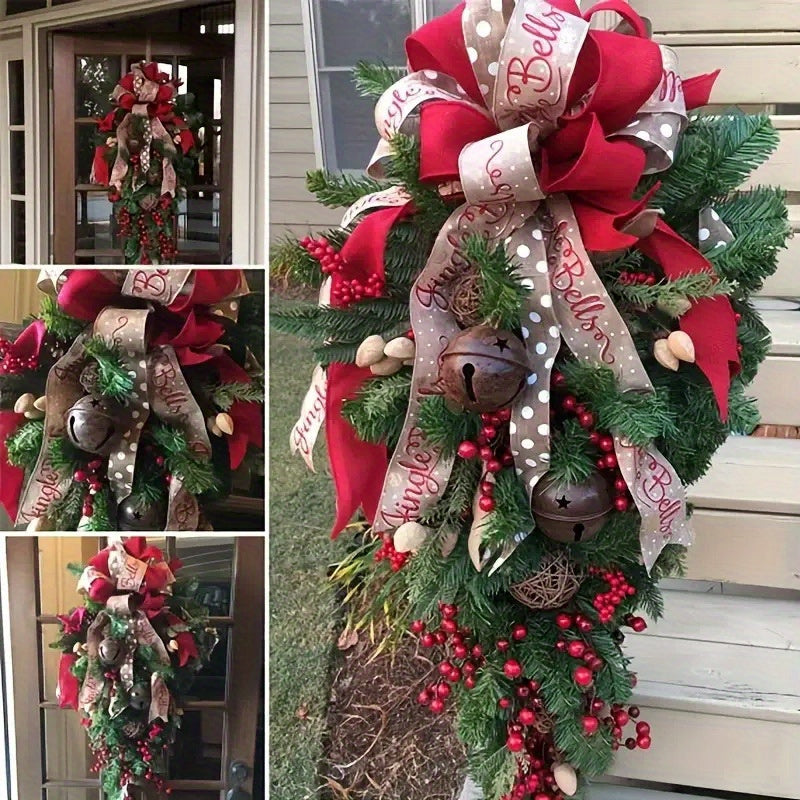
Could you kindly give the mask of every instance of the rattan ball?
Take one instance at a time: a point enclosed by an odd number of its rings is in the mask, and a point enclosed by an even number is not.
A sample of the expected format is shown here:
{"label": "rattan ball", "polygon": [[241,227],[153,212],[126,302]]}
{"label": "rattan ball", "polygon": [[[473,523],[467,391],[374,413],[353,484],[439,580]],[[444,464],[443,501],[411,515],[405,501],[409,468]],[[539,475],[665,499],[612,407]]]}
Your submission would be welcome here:
{"label": "rattan ball", "polygon": [[511,594],[522,604],[534,610],[549,610],[559,608],[566,604],[578,591],[582,576],[564,550],[544,555],[537,572],[510,587]]}
{"label": "rattan ball", "polygon": [[465,329],[479,324],[483,320],[480,313],[481,291],[481,279],[477,270],[471,270],[466,272],[454,281],[452,285],[452,293],[450,301],[450,310],[460,325]]}

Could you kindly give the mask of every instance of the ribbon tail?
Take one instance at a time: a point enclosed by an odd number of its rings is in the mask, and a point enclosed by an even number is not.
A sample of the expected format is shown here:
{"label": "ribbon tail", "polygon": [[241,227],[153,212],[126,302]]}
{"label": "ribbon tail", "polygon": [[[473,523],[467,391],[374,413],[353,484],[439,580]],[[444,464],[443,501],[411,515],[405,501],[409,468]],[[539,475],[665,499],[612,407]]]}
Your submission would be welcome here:
{"label": "ribbon tail", "polygon": [[361,507],[370,523],[374,520],[387,465],[386,449],[384,445],[365,442],[359,439],[354,429],[342,415],[342,407],[345,400],[352,397],[371,374],[368,369],[359,368],[349,364],[333,363],[328,368],[328,389],[325,405],[325,425],[330,465],[336,492],[336,516],[331,535],[334,539],[343,530],[357,509]]}

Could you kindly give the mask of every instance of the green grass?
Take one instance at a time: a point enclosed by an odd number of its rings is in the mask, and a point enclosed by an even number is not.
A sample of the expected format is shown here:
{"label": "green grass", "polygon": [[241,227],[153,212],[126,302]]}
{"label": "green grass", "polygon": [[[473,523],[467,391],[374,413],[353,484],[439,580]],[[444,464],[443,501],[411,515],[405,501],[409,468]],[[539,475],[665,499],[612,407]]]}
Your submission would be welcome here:
{"label": "green grass", "polygon": [[[276,800],[300,800],[318,796],[319,779],[317,773],[325,730],[325,714],[330,688],[330,667],[340,611],[326,574],[327,566],[344,552],[344,537],[334,544],[328,537],[333,518],[334,502],[322,434],[315,450],[316,475],[308,471],[300,456],[289,456],[289,432],[297,417],[314,366],[310,349],[294,337],[272,333],[270,337],[270,669],[270,797]],[[272,307],[280,307],[282,301],[273,297]],[[296,716],[299,709],[305,709],[305,719]]]}

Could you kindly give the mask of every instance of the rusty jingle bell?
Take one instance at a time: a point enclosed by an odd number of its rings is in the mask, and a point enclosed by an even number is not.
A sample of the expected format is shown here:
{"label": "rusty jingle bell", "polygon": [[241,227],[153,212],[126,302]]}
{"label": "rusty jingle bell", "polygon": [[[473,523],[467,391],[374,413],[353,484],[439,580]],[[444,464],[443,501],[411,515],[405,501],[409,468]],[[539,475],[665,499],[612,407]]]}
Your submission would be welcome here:
{"label": "rusty jingle bell", "polygon": [[107,455],[112,449],[116,431],[115,418],[118,414],[118,406],[114,401],[101,395],[91,394],[83,396],[67,411],[67,434],[70,442],[78,448],[86,452],[102,455]]}
{"label": "rusty jingle bell", "polygon": [[495,411],[508,406],[522,390],[529,372],[527,354],[523,343],[512,332],[485,325],[480,325],[463,331],[453,338],[440,357],[439,381],[447,398],[468,410],[483,413]]}
{"label": "rusty jingle bell", "polygon": [[551,474],[546,474],[535,486],[532,498],[532,509],[537,529],[553,540],[565,543],[583,542],[593,538],[602,528],[612,513],[613,501],[611,490],[607,480],[600,472],[593,472],[587,480],[579,484],[564,484]]}
{"label": "rusty jingle bell", "polygon": [[98,656],[102,664],[106,666],[117,666],[122,660],[124,656],[124,651],[120,641],[111,637],[107,637],[100,641],[98,648]]}

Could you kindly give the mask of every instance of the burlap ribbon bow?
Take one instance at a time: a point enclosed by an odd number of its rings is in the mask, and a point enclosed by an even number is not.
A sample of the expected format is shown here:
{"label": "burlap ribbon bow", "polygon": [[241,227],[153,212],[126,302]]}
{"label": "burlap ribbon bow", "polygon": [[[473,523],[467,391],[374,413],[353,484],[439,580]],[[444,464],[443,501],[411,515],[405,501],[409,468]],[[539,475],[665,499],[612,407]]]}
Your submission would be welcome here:
{"label": "burlap ribbon bow", "polygon": [[[134,658],[138,646],[146,646],[152,649],[162,664],[168,666],[171,660],[162,640],[151,623],[148,613],[159,614],[164,603],[152,603],[153,596],[170,594],[175,578],[157,548],[151,548],[143,554],[154,553],[146,562],[137,558],[118,541],[103,552],[107,557],[107,573],[93,565],[87,566],[79,580],[78,589],[96,598],[106,596],[105,609],[98,614],[87,631],[87,653],[89,665],[78,699],[80,707],[87,712],[91,712],[102,695],[106,682],[103,669],[98,668],[100,643],[109,633],[112,616],[126,620],[128,631],[122,643],[122,655],[119,666],[119,679],[125,690],[130,691],[134,684]],[[162,677],[155,672],[151,674],[149,723],[159,718],[167,721],[171,703],[170,693]],[[124,694],[116,692],[110,700],[111,717],[121,714],[127,706]]]}
{"label": "burlap ribbon bow", "polygon": [[[440,66],[412,72],[389,88],[376,105],[376,122],[381,138],[369,171],[379,177],[393,137],[399,133],[420,138],[422,179],[439,182],[447,193],[463,192],[465,202],[448,218],[411,293],[410,312],[417,349],[409,408],[400,441],[391,459],[373,529],[380,532],[418,518],[440,498],[454,462],[428,441],[416,421],[423,396],[440,393],[438,356],[460,328],[449,307],[453,280],[469,266],[461,251],[465,238],[476,235],[503,246],[515,259],[528,293],[520,322],[528,357],[528,382],[512,408],[511,446],[517,472],[529,495],[549,467],[550,375],[562,339],[578,359],[612,369],[621,391],[654,391],[629,332],[586,252],[636,246],[661,263],[668,278],[710,267],[702,255],[668,228],[645,204],[630,197],[641,176],[670,167],[680,133],[686,125],[686,101],[674,51],[649,41],[644,23],[627,5],[609,0],[581,17],[571,0],[550,4],[541,0],[467,0],[461,15],[463,44],[423,29],[407,43],[410,60]],[[641,517],[642,558],[649,571],[666,543],[690,544],[684,488],[671,465],[653,445],[637,446],[612,430],[617,461]],[[710,378],[724,417],[730,369],[737,363],[733,314],[726,298],[713,298],[683,318],[703,355],[697,363]],[[363,199],[344,218],[350,223],[361,212],[408,201],[402,192],[395,187]],[[628,34],[588,30],[593,11],[610,9],[624,15]],[[446,72],[466,51],[471,67],[472,86],[465,88]],[[714,80],[707,75],[692,84],[693,105]],[[671,257],[677,250],[686,258],[677,267]]]}

